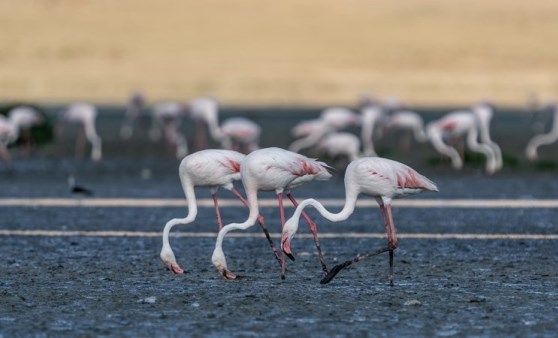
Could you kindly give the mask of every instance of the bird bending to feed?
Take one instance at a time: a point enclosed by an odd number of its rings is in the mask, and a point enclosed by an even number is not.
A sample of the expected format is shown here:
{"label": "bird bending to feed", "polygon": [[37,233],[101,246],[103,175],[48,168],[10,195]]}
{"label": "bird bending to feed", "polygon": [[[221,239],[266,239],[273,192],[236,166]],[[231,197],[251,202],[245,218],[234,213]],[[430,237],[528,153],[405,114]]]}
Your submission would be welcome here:
{"label": "bird bending to feed", "polygon": [[223,136],[219,127],[219,106],[218,101],[210,97],[200,97],[191,101],[189,105],[189,111],[190,117],[196,121],[195,140],[195,148],[199,150],[208,148],[208,139],[207,135],[208,131],[213,140],[220,141]]}
{"label": "bird bending to feed", "polygon": [[538,149],[540,146],[552,144],[558,140],[558,104],[551,104],[550,107],[553,111],[553,120],[551,128],[547,133],[543,134],[535,135],[528,143],[526,150],[526,155],[529,161],[535,161],[538,157]]}
{"label": "bird bending to feed", "polygon": [[178,159],[182,158],[188,154],[188,144],[186,138],[181,131],[181,117],[186,114],[188,110],[184,105],[178,102],[169,101],[167,102],[158,102],[153,104],[151,109],[152,119],[152,123],[149,132],[149,136],[152,141],[158,141],[163,134],[167,145],[171,148]]}
{"label": "bird bending to feed", "polygon": [[[230,191],[246,205],[246,201],[233,185],[233,181],[240,179],[240,164],[245,155],[235,151],[211,149],[196,152],[185,157],[181,162],[179,166],[179,175],[181,183],[188,205],[188,215],[184,218],[175,218],[168,221],[165,225],[163,232],[163,245],[160,254],[160,258],[168,269],[175,273],[183,273],[184,271],[178,264],[169,242],[169,233],[172,227],[179,224],[187,224],[192,222],[196,219],[197,213],[197,206],[194,186],[201,186],[210,187],[212,196],[214,203],[218,226],[219,231],[222,227],[222,222],[219,209],[217,195],[217,191],[219,187],[223,188]],[[268,233],[262,216],[257,215],[260,224],[265,234],[278,261],[280,260],[278,254]]]}
{"label": "bird bending to feed", "polygon": [[[212,262],[222,276],[228,279],[234,279],[238,277],[228,269],[222,246],[223,239],[229,231],[237,229],[244,230],[254,225],[256,219],[259,213],[257,194],[258,190],[267,191],[275,191],[278,200],[282,227],[285,219],[283,205],[283,192],[287,195],[294,205],[299,205],[290,192],[290,190],[303,184],[315,180],[327,180],[332,176],[328,171],[328,166],[324,163],[284,149],[272,147],[257,150],[247,155],[240,165],[241,177],[249,205],[249,216],[245,222],[227,224],[218,234],[214,251],[212,257]],[[324,273],[327,273],[327,268],[323,259],[318,239],[316,226],[307,215],[303,214],[313,234]],[[284,256],[282,259],[282,276],[284,276]]]}
{"label": "bird bending to feed", "polygon": [[[483,142],[479,142],[480,124],[483,123],[475,113],[471,111],[456,111],[446,115],[440,119],[429,123],[426,128],[427,134],[434,148],[441,154],[450,157],[454,169],[462,169],[463,165],[463,160],[458,150],[446,142],[447,139],[458,139],[465,137],[468,147],[473,151],[483,154],[487,158],[485,169],[488,174],[492,174],[501,168],[501,160],[498,159],[498,154],[493,146]],[[482,121],[486,121],[485,117]]]}
{"label": "bird bending to feed", "polygon": [[83,128],[76,144],[76,149],[80,154],[83,150],[84,142],[83,137],[83,133],[92,146],[91,157],[93,161],[100,161],[102,157],[102,141],[96,130],[95,123],[97,115],[97,111],[94,105],[86,103],[74,103],[61,112],[61,120],[65,122],[76,123],[81,124],[82,128]]}
{"label": "bird bending to feed", "polygon": [[368,255],[360,256],[334,267],[322,281],[322,284],[328,283],[340,270],[369,256],[388,251],[389,255],[389,281],[393,286],[393,252],[398,246],[395,225],[393,221],[391,207],[392,199],[399,198],[419,193],[423,191],[439,191],[434,183],[408,166],[399,162],[379,157],[366,157],[352,161],[347,168],[344,181],[345,187],[345,204],[342,210],[336,214],[325,209],[321,203],[314,199],[308,199],[301,202],[290,219],[286,222],[282,232],[281,246],[285,254],[291,255],[291,241],[298,229],[299,218],[305,207],[312,205],[324,217],[333,222],[339,222],[348,219],[355,209],[357,198],[361,193],[375,198],[379,205],[384,222],[388,243],[387,247]]}

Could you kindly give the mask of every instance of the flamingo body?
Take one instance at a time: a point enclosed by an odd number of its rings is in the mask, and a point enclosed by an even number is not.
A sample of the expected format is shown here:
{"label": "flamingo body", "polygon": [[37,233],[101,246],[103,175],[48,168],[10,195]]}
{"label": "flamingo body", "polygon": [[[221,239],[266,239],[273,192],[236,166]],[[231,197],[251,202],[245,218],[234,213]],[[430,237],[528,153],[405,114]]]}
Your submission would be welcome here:
{"label": "flamingo body", "polygon": [[[172,227],[178,224],[187,224],[192,222],[196,219],[197,213],[197,207],[196,198],[194,190],[195,186],[211,187],[215,203],[216,203],[216,190],[220,187],[233,191],[233,181],[240,179],[240,163],[243,159],[244,155],[235,151],[211,149],[212,150],[203,150],[189,155],[184,158],[179,165],[179,175],[181,183],[188,205],[188,215],[184,218],[176,218],[167,222],[163,231],[163,245],[159,256],[167,268],[175,273],[183,273],[183,269],[178,264],[169,242],[169,233]],[[216,204],[216,210],[219,224],[220,218]]]}
{"label": "flamingo body", "polygon": [[388,247],[385,251],[390,251],[390,282],[393,282],[392,265],[393,250],[398,247],[395,231],[395,226],[391,214],[391,205],[392,199],[413,195],[425,191],[439,191],[433,182],[410,167],[399,162],[379,157],[365,157],[352,161],[347,167],[344,180],[345,186],[345,204],[342,210],[337,213],[330,212],[320,203],[313,199],[308,199],[301,202],[290,219],[284,225],[281,243],[283,250],[287,255],[291,254],[291,241],[298,229],[299,218],[305,207],[310,205],[316,208],[321,215],[330,221],[339,222],[348,219],[355,209],[358,196],[362,194],[374,197],[378,202],[385,224],[388,241]]}
{"label": "flamingo body", "polygon": [[241,163],[240,167],[242,180],[247,197],[250,212],[247,220],[242,223],[232,223],[227,225],[219,232],[212,258],[212,262],[222,276],[229,279],[233,279],[237,276],[228,270],[226,261],[222,246],[223,240],[227,233],[236,229],[246,229],[254,225],[259,211],[257,196],[257,191],[275,191],[278,197],[283,224],[284,213],[282,205],[282,191],[288,191],[310,181],[317,180],[326,180],[332,177],[327,170],[328,166],[324,163],[284,149],[272,147],[257,150],[247,155]]}

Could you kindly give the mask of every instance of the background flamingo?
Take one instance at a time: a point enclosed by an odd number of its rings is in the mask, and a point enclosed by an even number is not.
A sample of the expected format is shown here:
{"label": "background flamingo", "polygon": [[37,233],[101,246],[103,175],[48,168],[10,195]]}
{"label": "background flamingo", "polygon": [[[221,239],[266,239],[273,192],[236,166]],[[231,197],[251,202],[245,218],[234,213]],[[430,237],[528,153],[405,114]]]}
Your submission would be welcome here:
{"label": "background flamingo", "polygon": [[78,137],[78,141],[76,143],[76,152],[79,154],[83,153],[84,141],[83,134],[92,145],[91,157],[93,161],[100,161],[102,157],[102,141],[96,130],[95,123],[97,115],[97,111],[94,105],[87,103],[74,103],[61,112],[60,118],[60,122],[67,122],[80,124],[82,128]]}
{"label": "background flamingo", "polygon": [[306,121],[306,123],[297,125],[293,131],[295,133],[304,135],[303,137],[295,141],[289,146],[289,150],[295,152],[301,151],[303,149],[315,146],[319,141],[323,137],[329,133],[341,130],[359,124],[361,120],[359,115],[349,109],[340,107],[332,107],[324,110],[320,113],[319,119],[315,120]]}
{"label": "background flamingo", "polygon": [[235,117],[224,120],[220,127],[221,139],[222,148],[239,151],[246,154],[258,149],[259,149],[259,142],[261,131],[261,127],[253,121],[249,119],[241,117]]}
{"label": "background flamingo", "polygon": [[550,107],[553,111],[553,121],[550,130],[546,133],[535,135],[528,143],[525,152],[528,160],[533,161],[538,158],[538,149],[540,146],[552,144],[558,140],[558,105],[554,104],[551,104]]}
{"label": "background flamingo", "polygon": [[424,142],[428,141],[424,128],[424,122],[422,116],[414,111],[404,110],[397,110],[389,115],[386,125],[386,130],[392,131],[397,130],[402,130],[406,133],[405,137],[401,138],[403,146],[407,151],[410,147],[410,136],[414,137],[416,142]]}
{"label": "background flamingo", "polygon": [[[233,180],[240,180],[240,164],[245,155],[235,151],[214,149],[209,149],[196,152],[185,157],[181,162],[179,166],[179,175],[181,183],[188,205],[188,215],[184,218],[175,218],[168,221],[165,225],[162,238],[163,244],[160,254],[160,258],[168,269],[175,273],[184,273],[184,271],[178,264],[169,242],[169,232],[175,225],[182,224],[187,224],[195,221],[197,214],[197,206],[194,186],[201,186],[210,187],[215,209],[219,231],[222,227],[222,222],[219,209],[217,195],[217,191],[219,187],[223,188],[230,191],[246,205],[246,201],[233,185]],[[268,240],[277,259],[279,259],[262,217],[258,215],[258,220]]]}
{"label": "background flamingo", "polygon": [[31,133],[31,128],[43,122],[43,116],[35,109],[31,107],[23,106],[18,106],[11,109],[8,113],[8,118],[14,126],[18,129],[21,136],[25,145],[27,151],[29,151],[31,147],[32,138]]}
{"label": "background flamingo", "polygon": [[376,156],[377,154],[374,145],[374,138],[381,137],[381,126],[385,117],[385,115],[381,107],[373,102],[372,100],[368,100],[361,108],[361,121],[362,125],[361,134],[361,138],[363,146],[363,156]]}
{"label": "background flamingo", "polygon": [[187,108],[182,104],[178,102],[169,101],[167,102],[158,102],[152,105],[152,122],[149,134],[151,140],[156,141],[160,139],[162,135],[164,135],[165,141],[173,150],[176,158],[182,158],[188,154],[188,145],[187,140],[181,130],[182,117],[186,114]]}
{"label": "background flamingo", "polygon": [[[332,213],[325,209],[322,204],[313,199],[308,199],[301,202],[290,219],[284,224],[281,245],[285,254],[292,257],[291,246],[291,241],[298,229],[299,218],[305,207],[309,205],[313,206],[322,216],[331,221],[338,222],[346,220],[354,211],[359,194],[364,194],[374,197],[378,203],[384,222],[389,246],[379,252],[389,251],[389,281],[393,286],[393,252],[398,246],[395,225],[393,221],[391,207],[392,199],[399,198],[419,193],[423,191],[439,191],[434,183],[411,168],[399,162],[377,157],[365,157],[351,162],[347,168],[344,181],[345,185],[345,205],[339,213]],[[321,283],[327,283],[344,267],[361,260],[367,256],[360,256],[350,261],[351,263],[334,267]]]}
{"label": "background flamingo", "polygon": [[463,166],[463,160],[458,150],[454,147],[449,145],[446,140],[450,139],[454,141],[464,137],[469,148],[473,151],[483,154],[487,158],[485,169],[488,174],[493,174],[498,168],[497,160],[492,147],[478,141],[479,131],[477,117],[470,111],[457,111],[448,114],[436,121],[430,122],[426,128],[429,139],[436,150],[443,155],[449,156],[455,169],[461,169]]}
{"label": "background flamingo", "polygon": [[190,117],[196,121],[195,142],[195,148],[198,150],[208,148],[208,136],[207,138],[208,130],[213,140],[220,142],[219,141],[223,138],[219,126],[219,110],[218,103],[215,99],[208,97],[201,97],[191,101],[189,107]]}
{"label": "background flamingo", "polygon": [[129,139],[133,134],[135,124],[138,118],[145,109],[146,107],[146,97],[142,92],[138,91],[134,91],[130,95],[126,109],[125,115],[120,131],[120,137],[123,139]]}
{"label": "background flamingo", "polygon": [[[212,257],[212,262],[222,276],[228,279],[234,279],[238,277],[228,269],[222,246],[223,239],[229,231],[237,229],[246,229],[254,225],[259,213],[257,194],[258,190],[267,191],[275,191],[278,198],[282,227],[285,219],[283,205],[283,195],[284,191],[295,206],[299,205],[290,192],[294,188],[313,180],[326,180],[332,177],[327,170],[328,166],[324,163],[306,157],[302,155],[279,148],[263,148],[255,151],[247,155],[241,163],[241,175],[248,202],[250,212],[246,221],[242,223],[232,223],[225,226],[218,234],[214,251]],[[316,245],[324,273],[328,271],[323,259],[318,239],[316,226],[307,215],[303,214],[314,236]],[[284,264],[282,264],[282,272],[284,269]]]}
{"label": "background flamingo", "polygon": [[0,159],[9,164],[10,166],[11,162],[11,156],[8,150],[8,145],[16,141],[19,135],[18,129],[11,121],[7,119],[2,115],[0,115]]}

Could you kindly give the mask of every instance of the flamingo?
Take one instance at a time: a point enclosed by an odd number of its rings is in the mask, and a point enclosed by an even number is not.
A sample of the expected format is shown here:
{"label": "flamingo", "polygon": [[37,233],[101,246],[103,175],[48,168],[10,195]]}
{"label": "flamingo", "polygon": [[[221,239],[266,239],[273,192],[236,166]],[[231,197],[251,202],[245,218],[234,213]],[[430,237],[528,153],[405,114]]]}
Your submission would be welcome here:
{"label": "flamingo", "polygon": [[459,138],[465,135],[467,144],[471,150],[481,153],[486,156],[487,160],[485,168],[488,174],[493,174],[498,168],[498,162],[492,147],[487,144],[478,142],[479,131],[478,124],[478,118],[470,111],[457,111],[448,114],[436,121],[431,122],[427,125],[426,130],[428,136],[432,144],[437,151],[442,154],[451,158],[453,169],[461,169],[463,166],[463,161],[457,149],[447,144],[443,139],[450,138]]}
{"label": "flamingo", "polygon": [[152,105],[152,124],[149,133],[151,140],[156,141],[161,138],[161,131],[162,129],[166,141],[174,150],[175,156],[180,159],[188,154],[188,145],[185,137],[180,130],[181,122],[181,117],[186,114],[187,108],[182,104],[178,102],[168,101],[163,102],[158,102]]}
{"label": "flamingo", "polygon": [[318,142],[317,149],[322,151],[331,157],[342,156],[346,157],[350,161],[357,159],[359,156],[361,143],[359,138],[352,133],[344,132],[335,132],[337,133],[332,133],[325,136]]}
{"label": "flamingo", "polygon": [[492,150],[495,158],[495,170],[500,170],[503,166],[503,160],[501,150],[499,146],[491,139],[490,132],[490,123],[493,116],[493,108],[489,103],[485,102],[481,102],[481,103],[474,105],[472,109],[473,113],[477,119],[478,126],[480,134],[480,141],[485,144],[489,146]]}
{"label": "flamingo", "polygon": [[222,148],[240,151],[244,153],[248,153],[253,151],[259,149],[259,140],[261,132],[261,127],[250,119],[239,117],[235,117],[224,120],[220,127]]}
{"label": "flamingo", "polygon": [[19,129],[21,135],[22,135],[28,151],[30,150],[31,144],[31,128],[43,122],[43,118],[41,114],[35,109],[31,107],[23,106],[18,106],[11,109],[8,113],[8,118],[12,123],[15,127]]}
{"label": "flamingo", "polygon": [[145,108],[146,104],[146,100],[145,95],[139,91],[135,91],[131,93],[129,98],[124,120],[120,130],[120,137],[123,139],[129,139],[133,134],[134,123],[141,114],[141,113]]}
{"label": "flamingo", "polygon": [[407,130],[411,132],[417,142],[425,142],[429,140],[424,130],[424,122],[421,116],[417,113],[413,111],[405,110],[397,110],[389,116],[386,126],[387,129],[393,130],[398,129]]}
{"label": "flamingo", "polygon": [[[259,212],[257,194],[258,190],[267,191],[275,191],[279,204],[281,223],[282,227],[285,220],[283,205],[283,194],[284,192],[294,205],[299,205],[289,190],[314,180],[328,180],[332,176],[328,171],[328,166],[324,163],[284,149],[272,147],[257,150],[247,155],[240,164],[241,177],[249,205],[249,217],[242,223],[232,223],[225,226],[219,231],[212,257],[212,262],[222,276],[227,279],[234,279],[238,277],[228,269],[222,246],[223,239],[230,230],[240,229],[244,230],[254,225]],[[313,234],[324,273],[327,273],[327,268],[323,259],[317,234],[316,226],[307,215],[303,214]],[[284,258],[282,258],[282,274],[284,277]]]}
{"label": "flamingo", "polygon": [[307,130],[307,134],[303,137],[293,142],[289,147],[289,151],[297,152],[316,145],[320,139],[329,133],[337,131],[356,125],[360,124],[361,120],[360,116],[349,109],[341,107],[333,107],[323,110],[320,114],[319,121],[311,121],[304,125],[297,127],[297,132]]}
{"label": "flamingo", "polygon": [[369,256],[383,252],[389,251],[389,277],[390,285],[393,285],[393,252],[398,246],[396,232],[391,209],[392,199],[399,198],[419,193],[423,191],[439,191],[434,183],[408,166],[399,162],[379,157],[364,157],[351,162],[347,168],[344,179],[345,187],[345,203],[343,209],[337,213],[333,213],[325,209],[321,203],[314,199],[308,199],[301,202],[290,219],[286,222],[282,232],[281,245],[283,252],[288,256],[292,256],[291,247],[291,241],[298,229],[299,218],[305,207],[312,205],[324,217],[333,222],[339,222],[348,219],[355,209],[357,199],[360,193],[374,197],[379,205],[381,214],[383,218],[388,241],[387,247],[372,254],[357,257],[352,260],[334,267],[327,276],[322,279],[322,284],[328,283],[342,268],[359,261]]}
{"label": "flamingo", "polygon": [[374,135],[374,133],[385,117],[385,115],[381,107],[371,101],[367,102],[361,109],[361,119],[362,123],[361,138],[363,146],[363,152],[364,156],[377,156],[376,151],[374,146],[373,141],[376,136],[381,136],[381,132],[379,135]]}
{"label": "flamingo", "polygon": [[558,105],[554,104],[548,105],[553,111],[553,122],[551,128],[549,132],[543,134],[535,135],[528,143],[526,149],[526,155],[529,161],[535,161],[538,157],[538,149],[540,146],[552,144],[558,140]]}
{"label": "flamingo", "polygon": [[11,121],[7,119],[2,115],[0,115],[0,159],[4,160],[9,166],[11,163],[11,156],[8,150],[8,145],[16,141],[19,136],[19,131],[16,125],[14,125]]}
{"label": "flamingo", "polygon": [[[168,269],[173,272],[179,274],[184,273],[184,271],[178,264],[169,242],[169,232],[175,225],[182,224],[188,224],[195,221],[197,214],[197,206],[194,186],[203,186],[210,187],[217,218],[218,230],[222,229],[222,222],[219,209],[217,195],[217,191],[219,187],[223,188],[230,191],[246,205],[246,201],[233,185],[233,181],[240,179],[240,163],[244,159],[245,155],[235,151],[215,149],[208,149],[193,153],[185,157],[181,162],[179,166],[179,174],[182,186],[188,205],[188,215],[184,218],[175,218],[168,221],[165,225],[162,238],[163,244],[160,254],[160,258]],[[277,259],[280,260],[275,248],[264,223],[263,217],[257,215],[257,218],[266,236]]]}
{"label": "flamingo", "polygon": [[195,145],[196,149],[204,149],[208,148],[207,133],[206,129],[208,130],[212,138],[216,141],[220,141],[223,137],[219,126],[219,114],[218,103],[215,99],[208,97],[201,97],[195,99],[190,102],[189,109],[190,116],[195,120],[197,125],[196,128]]}
{"label": "flamingo", "polygon": [[[96,162],[101,160],[102,156],[102,141],[96,131],[95,122],[97,115],[97,111],[94,105],[87,103],[73,103],[60,113],[60,119],[62,122],[79,123],[82,127],[82,133],[84,132],[85,136],[92,146],[91,159]],[[79,140],[76,144],[76,149],[80,149],[81,153],[83,149],[83,137],[81,133]]]}

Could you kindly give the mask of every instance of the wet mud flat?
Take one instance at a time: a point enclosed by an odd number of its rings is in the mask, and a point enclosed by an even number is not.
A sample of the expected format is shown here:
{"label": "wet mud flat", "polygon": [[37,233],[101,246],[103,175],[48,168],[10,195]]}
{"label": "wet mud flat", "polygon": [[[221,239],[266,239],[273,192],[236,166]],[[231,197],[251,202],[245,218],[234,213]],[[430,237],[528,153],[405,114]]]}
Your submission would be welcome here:
{"label": "wet mud flat", "polygon": [[[396,285],[391,288],[387,282],[387,255],[372,257],[342,272],[328,285],[320,285],[321,272],[310,239],[296,241],[296,262],[289,262],[287,279],[281,282],[278,268],[263,240],[256,238],[229,238],[226,244],[229,266],[244,278],[229,282],[218,276],[209,259],[214,243],[212,238],[188,238],[172,239],[179,260],[187,270],[186,275],[173,275],[164,269],[157,257],[160,239],[139,237],[2,237],[0,242],[3,259],[0,264],[1,282],[0,332],[3,337],[30,336],[282,336],[297,334],[316,337],[330,336],[554,336],[558,327],[555,316],[558,305],[556,259],[558,251],[555,241],[513,240],[457,240],[412,239],[402,240],[395,254]],[[383,244],[380,239],[322,239],[329,264],[354,256],[356,248],[364,249]]]}

